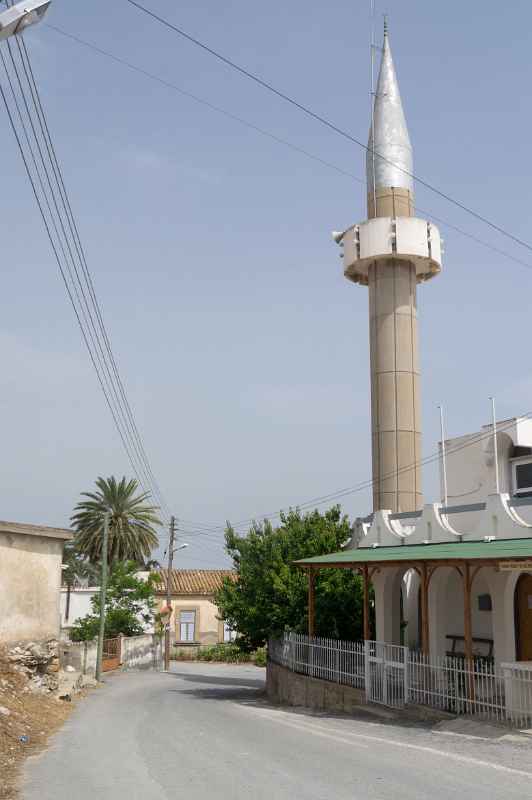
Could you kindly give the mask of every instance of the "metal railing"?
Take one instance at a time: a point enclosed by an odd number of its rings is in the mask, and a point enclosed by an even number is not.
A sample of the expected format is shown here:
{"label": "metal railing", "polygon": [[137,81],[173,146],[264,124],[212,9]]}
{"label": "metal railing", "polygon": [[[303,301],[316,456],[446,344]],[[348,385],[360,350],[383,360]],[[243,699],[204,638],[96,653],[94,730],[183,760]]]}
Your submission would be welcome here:
{"label": "metal railing", "polygon": [[363,642],[351,642],[325,638],[307,636],[302,634],[287,633],[282,640],[271,640],[268,646],[268,658],[275,663],[287,667],[295,672],[314,677],[363,689],[365,685],[365,646]]}
{"label": "metal railing", "polygon": [[417,704],[460,715],[470,715],[486,720],[506,723],[522,728],[532,726],[532,666],[518,663],[495,666],[491,660],[478,658],[468,663],[464,658],[456,657],[433,658],[401,646],[372,641],[352,642],[287,633],[282,640],[269,641],[268,656],[270,661],[307,676],[365,689],[367,701],[397,707],[409,704]]}
{"label": "metal railing", "polygon": [[419,652],[409,652],[409,702],[428,706],[456,714],[476,715],[498,721],[504,721],[507,716],[504,675],[489,660],[476,658],[471,663],[460,657],[430,658]]}

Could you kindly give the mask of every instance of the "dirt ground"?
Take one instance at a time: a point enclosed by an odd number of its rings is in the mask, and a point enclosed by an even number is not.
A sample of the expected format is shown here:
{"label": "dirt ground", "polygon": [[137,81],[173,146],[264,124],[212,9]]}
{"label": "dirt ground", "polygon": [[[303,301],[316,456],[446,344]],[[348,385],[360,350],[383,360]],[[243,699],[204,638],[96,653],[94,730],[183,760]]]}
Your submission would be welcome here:
{"label": "dirt ground", "polygon": [[14,800],[19,797],[17,783],[20,769],[24,759],[42,749],[50,735],[60,727],[71,712],[73,704],[58,700],[50,695],[33,693],[28,690],[26,677],[13,671],[4,654],[0,652],[0,800]]}

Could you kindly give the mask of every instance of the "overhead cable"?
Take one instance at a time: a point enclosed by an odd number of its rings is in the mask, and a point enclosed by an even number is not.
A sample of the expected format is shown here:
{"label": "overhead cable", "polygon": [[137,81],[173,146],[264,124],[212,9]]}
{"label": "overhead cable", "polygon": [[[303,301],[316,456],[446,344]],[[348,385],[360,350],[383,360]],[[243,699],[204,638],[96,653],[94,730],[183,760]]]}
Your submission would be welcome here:
{"label": "overhead cable", "polygon": [[[322,158],[299,145],[249,121],[197,95],[158,75],[147,70],[63,29],[51,24],[44,25],[56,33],[149,79],[160,84],[205,107],[257,133],[274,141],[347,178],[355,181],[365,186],[367,181],[332,162]],[[416,210],[460,235],[470,239],[479,245],[491,251],[528,269],[532,269],[532,264],[496,246],[442,218],[416,205]]]}
{"label": "overhead cable", "polygon": [[160,506],[163,517],[168,515],[168,509],[154,475],[135,421],[114,356],[83,249],[78,229],[55,150],[26,45],[16,37],[16,47],[8,40],[6,44],[11,69],[8,68],[4,49],[0,47],[0,55],[10,93],[11,101],[1,84],[1,94],[35,199],[63,281],[106,402],[133,470],[143,490],[152,496]]}
{"label": "overhead cable", "polygon": [[439,189],[431,183],[388,159],[328,119],[276,87],[217,51],[160,15],[135,0],[125,0],[132,6],[183,38],[211,55],[229,67],[304,113],[311,118],[360,147],[368,153],[374,153],[380,160],[390,164],[425,188],[442,198],[526,249],[532,251],[532,245],[506,230],[499,225],[445,192]]}

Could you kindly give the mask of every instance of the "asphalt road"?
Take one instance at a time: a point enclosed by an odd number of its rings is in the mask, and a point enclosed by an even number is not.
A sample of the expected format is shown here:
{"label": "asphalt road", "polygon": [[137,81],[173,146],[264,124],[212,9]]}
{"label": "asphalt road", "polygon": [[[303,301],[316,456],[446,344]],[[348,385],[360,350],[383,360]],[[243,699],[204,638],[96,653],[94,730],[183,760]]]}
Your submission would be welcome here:
{"label": "asphalt road", "polygon": [[463,798],[470,800],[523,800],[532,798],[532,742],[508,738],[503,741],[440,733],[423,726],[391,723],[362,715],[358,719],[271,707],[263,698],[264,671],[254,667],[217,665],[177,664],[172,674],[142,673],[117,674],[108,678],[105,686],[93,691],[78,707],[45,753],[28,761],[23,784],[23,800],[165,800],[169,798],[232,800],[428,800]]}

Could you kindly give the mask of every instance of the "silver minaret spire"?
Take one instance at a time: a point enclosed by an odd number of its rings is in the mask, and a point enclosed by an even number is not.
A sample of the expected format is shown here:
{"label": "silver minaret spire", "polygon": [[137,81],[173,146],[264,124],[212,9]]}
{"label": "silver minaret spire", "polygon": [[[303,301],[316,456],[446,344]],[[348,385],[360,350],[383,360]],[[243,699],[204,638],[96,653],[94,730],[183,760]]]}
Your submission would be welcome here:
{"label": "silver minaret spire", "polygon": [[368,193],[376,189],[387,187],[404,188],[413,193],[413,153],[400,94],[399,87],[390,47],[388,34],[385,28],[382,58],[374,101],[373,117],[368,140],[368,150],[366,158],[366,169]]}

